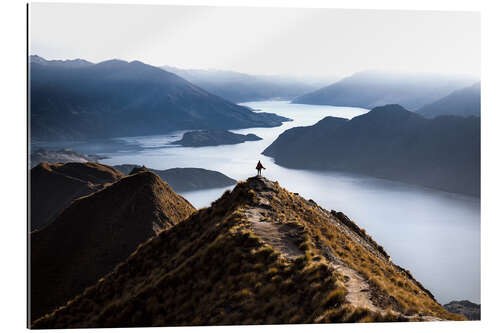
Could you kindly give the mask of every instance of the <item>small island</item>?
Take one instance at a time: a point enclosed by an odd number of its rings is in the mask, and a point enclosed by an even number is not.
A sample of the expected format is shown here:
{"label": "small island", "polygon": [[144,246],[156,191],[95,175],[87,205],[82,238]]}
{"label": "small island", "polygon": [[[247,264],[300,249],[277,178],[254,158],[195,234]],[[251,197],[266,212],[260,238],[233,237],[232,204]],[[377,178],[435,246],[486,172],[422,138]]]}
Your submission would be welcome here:
{"label": "small island", "polygon": [[177,141],[172,142],[172,144],[177,144],[188,147],[192,147],[215,146],[222,145],[235,144],[242,143],[248,141],[257,141],[263,139],[254,134],[248,134],[246,135],[233,133],[229,131],[225,130],[201,130],[199,131],[192,131],[184,133],[182,139]]}

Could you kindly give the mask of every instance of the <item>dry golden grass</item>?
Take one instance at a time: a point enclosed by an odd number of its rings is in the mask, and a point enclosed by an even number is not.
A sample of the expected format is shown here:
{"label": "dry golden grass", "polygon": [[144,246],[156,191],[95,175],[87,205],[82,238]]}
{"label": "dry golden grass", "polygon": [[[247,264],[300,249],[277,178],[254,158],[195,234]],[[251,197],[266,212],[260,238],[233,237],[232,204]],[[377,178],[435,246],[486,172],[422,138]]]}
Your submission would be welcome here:
{"label": "dry golden grass", "polygon": [[[287,224],[296,229],[295,243],[304,254],[293,260],[267,244],[252,231],[252,225],[245,213],[248,209],[259,205],[259,187],[250,182],[240,182],[232,192],[227,192],[209,207],[198,211],[189,218],[144,243],[123,263],[92,287],[57,311],[34,322],[33,328],[206,325],[396,321],[407,321],[406,315],[417,314],[455,320],[464,318],[446,312],[409,274],[391,263],[385,253],[366,235],[367,243],[360,244],[342,230],[338,218],[274,184],[272,196],[266,196],[270,203],[264,219],[277,223]],[[331,264],[332,256],[342,260],[344,264],[364,275],[370,284],[376,305],[387,310],[384,314],[353,306],[347,302],[344,277],[334,270]]]}

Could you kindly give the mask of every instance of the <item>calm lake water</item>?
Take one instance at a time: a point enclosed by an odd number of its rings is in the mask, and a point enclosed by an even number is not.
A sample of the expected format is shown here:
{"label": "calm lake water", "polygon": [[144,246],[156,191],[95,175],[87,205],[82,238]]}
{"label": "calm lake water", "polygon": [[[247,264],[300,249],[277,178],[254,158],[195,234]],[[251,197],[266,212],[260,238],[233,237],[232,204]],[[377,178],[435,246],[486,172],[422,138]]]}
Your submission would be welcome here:
{"label": "calm lake water", "polygon": [[[65,144],[83,153],[98,153],[110,157],[102,163],[112,165],[129,163],[145,165],[150,168],[161,169],[176,167],[199,167],[219,171],[235,179],[245,179],[256,174],[255,166],[259,158],[267,169],[263,171],[263,175],[291,191],[300,193],[303,197],[312,199],[325,208],[344,212],[387,250],[394,262],[407,269],[433,293],[439,302],[443,304],[453,300],[467,299],[473,302],[480,303],[480,200],[476,198],[429,189],[376,178],[342,172],[324,172],[288,169],[274,164],[272,159],[261,155],[262,151],[285,130],[292,127],[311,125],[328,115],[351,118],[369,111],[358,108],[290,104],[284,101],[263,101],[243,104],[258,110],[275,113],[295,120],[276,128],[256,128],[233,131],[241,134],[254,133],[264,139],[260,141],[214,147],[188,148],[168,144],[182,137],[183,131],[162,135],[114,139],[107,142]],[[196,208],[207,206],[229,188],[221,188],[182,193]]]}

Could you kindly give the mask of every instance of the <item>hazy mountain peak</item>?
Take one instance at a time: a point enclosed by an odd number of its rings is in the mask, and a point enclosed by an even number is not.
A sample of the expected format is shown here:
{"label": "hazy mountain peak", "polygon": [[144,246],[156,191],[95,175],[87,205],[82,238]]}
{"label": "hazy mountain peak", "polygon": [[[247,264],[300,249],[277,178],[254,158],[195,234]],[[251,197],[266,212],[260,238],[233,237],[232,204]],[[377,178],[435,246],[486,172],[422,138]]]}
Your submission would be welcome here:
{"label": "hazy mountain peak", "polygon": [[356,73],[337,82],[312,92],[305,94],[294,99],[292,103],[361,107],[371,109],[377,106],[389,104],[399,104],[408,109],[414,110],[445,96],[455,90],[469,85],[478,80],[471,76],[459,75],[447,75],[427,73],[388,72],[376,70],[369,70]]}
{"label": "hazy mountain peak", "polygon": [[417,118],[421,117],[415,114],[415,113],[408,110],[398,104],[388,104],[383,106],[378,106],[374,108],[369,112],[365,114],[357,117],[377,117],[381,119],[406,119],[412,117]]}
{"label": "hazy mountain peak", "polygon": [[376,112],[385,113],[391,113],[404,112],[402,113],[410,112],[400,105],[398,104],[389,104],[382,106],[378,106],[372,109],[371,112],[378,113]]}
{"label": "hazy mountain peak", "polygon": [[454,115],[466,117],[469,116],[475,116],[479,117],[481,113],[481,84],[480,81],[461,89],[456,90],[443,98],[426,105],[415,112],[421,115],[430,118],[445,115]]}
{"label": "hazy mountain peak", "polygon": [[209,92],[236,103],[259,100],[269,100],[274,99],[289,100],[295,97],[318,88],[326,84],[325,82],[331,83],[335,81],[335,78],[315,78],[311,77],[305,78],[292,76],[276,75],[256,75],[227,70],[211,69],[182,69],[170,66],[162,66],[161,68],[167,71],[174,73]]}

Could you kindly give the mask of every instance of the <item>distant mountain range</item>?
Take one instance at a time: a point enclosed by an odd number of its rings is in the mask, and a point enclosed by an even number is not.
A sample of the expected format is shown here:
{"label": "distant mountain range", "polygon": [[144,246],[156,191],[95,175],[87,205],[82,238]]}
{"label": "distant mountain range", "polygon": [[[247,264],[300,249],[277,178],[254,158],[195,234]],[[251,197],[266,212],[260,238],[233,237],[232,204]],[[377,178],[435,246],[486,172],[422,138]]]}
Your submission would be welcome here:
{"label": "distant mountain range", "polygon": [[465,76],[461,77],[455,77],[442,75],[393,73],[389,73],[378,71],[363,71],[315,91],[305,94],[294,99],[292,103],[358,107],[370,109],[374,107],[389,104],[399,104],[408,109],[413,111],[446,96],[456,90],[470,85],[477,81],[477,78]]}
{"label": "distant mountain range", "polygon": [[[406,270],[393,263],[385,250],[362,229],[341,212],[328,211],[262,177],[253,177],[241,182],[231,191],[227,191],[209,207],[192,213],[189,205],[174,193],[151,172],[145,171],[124,178],[103,190],[78,200],[63,212],[53,225],[39,233],[32,233],[32,314],[31,328],[151,327],[155,326],[272,324],[389,321],[466,320],[462,316],[450,313],[437,303],[432,294]],[[159,232],[154,229],[156,224],[165,228]]]}
{"label": "distant mountain range", "polygon": [[481,112],[481,86],[479,81],[471,86],[455,91],[439,100],[425,106],[417,110],[416,112],[421,115],[430,118],[442,115],[455,115],[467,117],[468,116],[475,116],[479,117]]}
{"label": "distant mountain range", "polygon": [[291,128],[280,135],[262,154],[275,158],[276,163],[287,167],[308,169],[339,170],[361,173],[434,188],[476,196],[480,196],[480,117],[441,116],[433,119],[427,119],[398,105],[379,106],[367,113],[349,120],[340,118],[327,117],[312,126]]}
{"label": "distant mountain range", "polygon": [[290,100],[296,97],[315,90],[328,84],[335,82],[338,78],[330,77],[317,78],[311,77],[301,77],[270,75],[251,75],[232,71],[216,70],[188,69],[182,69],[169,66],[163,66],[162,68],[168,71],[176,74],[194,84],[216,95],[224,98],[235,103],[262,100]]}
{"label": "distant mountain range", "polygon": [[[127,258],[139,245],[162,231],[175,225],[190,216],[196,210],[189,202],[175,192],[153,172],[145,171],[134,175],[122,178],[101,190],[79,198],[61,212],[53,222],[45,228],[30,234],[30,301],[31,308],[30,315],[33,320],[54,310],[76,296],[84,292],[86,288],[94,284]],[[53,192],[59,188],[52,188]]]}
{"label": "distant mountain range", "polygon": [[160,134],[174,130],[187,129],[232,129],[254,127],[268,127],[279,126],[286,118],[267,113],[256,113],[245,107],[239,106],[212,94],[172,73],[137,61],[129,62],[118,60],[110,60],[95,64],[83,60],[49,61],[33,55],[30,59],[30,122],[31,138],[37,140],[83,139]]}

